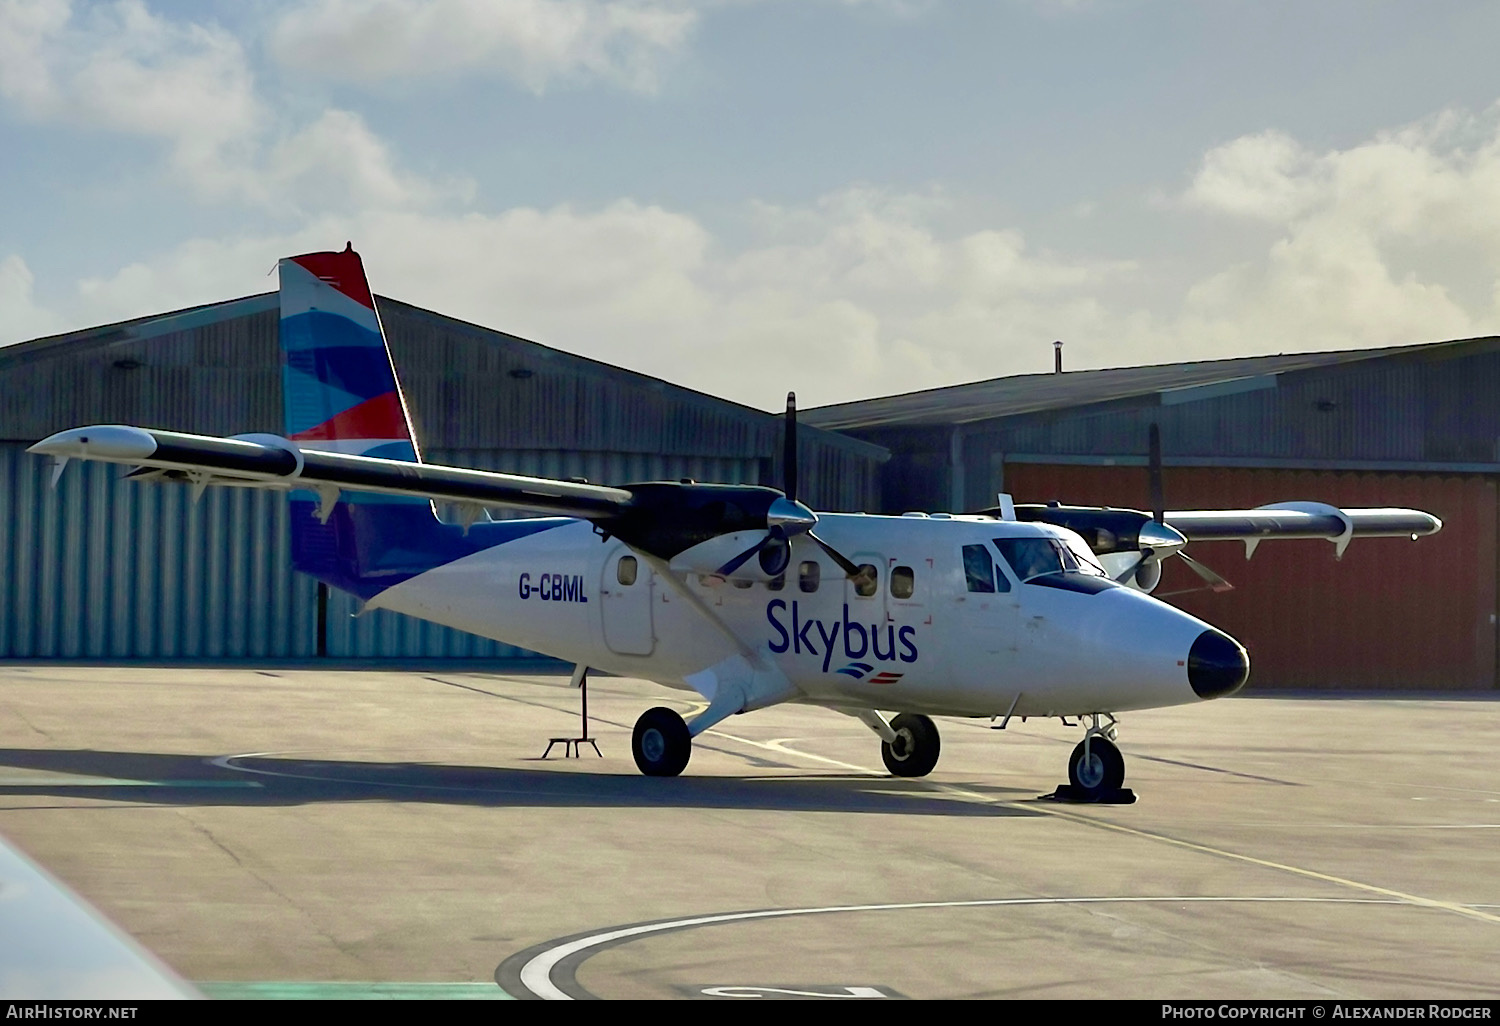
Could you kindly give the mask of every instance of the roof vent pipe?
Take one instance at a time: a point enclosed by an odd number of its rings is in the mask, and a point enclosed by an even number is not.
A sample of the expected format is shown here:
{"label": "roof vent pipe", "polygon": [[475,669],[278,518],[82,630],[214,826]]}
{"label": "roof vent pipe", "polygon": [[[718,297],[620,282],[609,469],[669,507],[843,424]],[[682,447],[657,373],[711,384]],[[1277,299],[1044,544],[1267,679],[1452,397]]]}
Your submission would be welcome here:
{"label": "roof vent pipe", "polygon": [[1063,343],[1061,340],[1053,341],[1054,351],[1054,373],[1061,374],[1063,371],[1063,358],[1062,351]]}

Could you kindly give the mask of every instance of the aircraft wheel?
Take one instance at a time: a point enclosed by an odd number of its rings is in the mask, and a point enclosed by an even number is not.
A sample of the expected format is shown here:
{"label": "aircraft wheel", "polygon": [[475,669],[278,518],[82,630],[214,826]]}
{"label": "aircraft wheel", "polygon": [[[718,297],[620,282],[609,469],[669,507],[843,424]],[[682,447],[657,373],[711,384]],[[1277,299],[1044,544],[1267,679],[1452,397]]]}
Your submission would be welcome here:
{"label": "aircraft wheel", "polygon": [[636,764],[642,773],[649,776],[669,777],[679,775],[689,762],[692,748],[691,737],[684,721],[678,713],[666,707],[655,707],[642,714],[635,725],[632,742],[632,750]]}
{"label": "aircraft wheel", "polygon": [[1069,779],[1072,786],[1094,798],[1118,791],[1123,783],[1125,772],[1123,756],[1115,745],[1102,736],[1095,736],[1087,742],[1088,757],[1085,761],[1085,743],[1081,742],[1074,748],[1069,761]]}
{"label": "aircraft wheel", "polygon": [[889,771],[895,776],[908,777],[920,777],[929,774],[937,764],[940,752],[940,738],[936,726],[929,717],[917,714],[900,714],[890,722],[897,735],[894,743],[882,742],[882,758]]}

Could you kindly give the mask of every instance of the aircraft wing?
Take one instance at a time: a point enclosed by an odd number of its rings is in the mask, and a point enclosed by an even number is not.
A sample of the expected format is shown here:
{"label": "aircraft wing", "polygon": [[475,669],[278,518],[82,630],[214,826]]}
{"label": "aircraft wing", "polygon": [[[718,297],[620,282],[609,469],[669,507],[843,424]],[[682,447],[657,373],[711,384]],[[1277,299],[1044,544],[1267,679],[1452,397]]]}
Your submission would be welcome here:
{"label": "aircraft wing", "polygon": [[524,509],[559,515],[593,518],[623,513],[632,503],[631,491],[597,485],[346,454],[302,447],[277,436],[256,435],[226,438],[116,425],[104,425],[65,430],[34,444],[28,451],[54,457],[61,463],[73,457],[140,467],[135,475],[185,479],[194,483],[337,492],[347,490],[412,496],[450,502]]}
{"label": "aircraft wing", "polygon": [[1187,541],[1239,540],[1245,542],[1251,551],[1260,540],[1321,538],[1335,543],[1339,554],[1353,537],[1420,537],[1434,534],[1443,527],[1440,519],[1428,513],[1412,509],[1382,508],[1343,509],[1317,502],[1284,502],[1248,510],[1190,511],[1167,511],[1163,517],[1165,524],[1181,533]]}
{"label": "aircraft wing", "polygon": [[1052,524],[1078,533],[1114,579],[1134,582],[1149,592],[1159,579],[1162,560],[1177,555],[1215,591],[1229,590],[1233,585],[1182,551],[1190,542],[1236,540],[1243,542],[1248,560],[1262,541],[1270,539],[1323,539],[1332,543],[1339,559],[1354,537],[1408,537],[1413,540],[1439,532],[1443,524],[1438,518],[1424,511],[1394,508],[1343,509],[1324,503],[1302,501],[1275,503],[1247,510],[1164,511],[1158,520],[1145,511],[1107,507],[1067,506],[1058,503],[999,506],[982,514]]}
{"label": "aircraft wing", "polygon": [[[54,484],[69,458],[118,463],[135,468],[129,477],[189,483],[199,490],[213,485],[311,491],[319,496],[318,516],[326,520],[344,491],[384,493],[458,504],[465,514],[465,529],[484,507],[504,507],[589,520],[606,534],[616,536],[644,552],[666,560],[703,543],[726,536],[754,538],[754,547],[733,558],[737,568],[772,540],[811,530],[817,514],[774,489],[757,485],[728,485],[681,481],[637,483],[616,487],[341,453],[298,444],[277,435],[206,436],[120,425],[99,425],[62,431],[32,445],[28,451],[55,458]],[[727,556],[698,568],[702,572],[716,572]]]}

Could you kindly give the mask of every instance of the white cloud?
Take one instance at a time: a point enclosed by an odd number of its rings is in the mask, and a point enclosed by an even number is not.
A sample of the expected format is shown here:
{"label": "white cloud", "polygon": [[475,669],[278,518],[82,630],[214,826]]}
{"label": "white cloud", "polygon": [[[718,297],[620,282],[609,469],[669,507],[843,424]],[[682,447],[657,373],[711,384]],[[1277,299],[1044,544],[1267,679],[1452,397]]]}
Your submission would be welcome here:
{"label": "white cloud", "polygon": [[138,0],[86,7],[78,17],[68,0],[12,0],[0,6],[0,94],[28,118],[159,139],[168,145],[173,168],[206,192],[221,191],[237,176],[236,165],[244,159],[244,144],[264,122],[265,112],[254,94],[252,75],[239,42],[227,32],[211,26],[173,22],[153,14]]}
{"label": "white cloud", "polygon": [[1244,217],[1277,221],[1296,215],[1313,199],[1319,185],[1316,174],[1310,174],[1314,160],[1295,140],[1281,132],[1267,131],[1237,139],[1209,151],[1184,198],[1188,203],[1210,210]]}
{"label": "white cloud", "polygon": [[446,198],[470,199],[474,186],[466,180],[438,183],[399,170],[385,143],[372,133],[356,113],[329,108],[318,119],[275,143],[264,158],[263,167],[246,181],[247,191],[258,194],[264,203],[289,202],[301,209],[326,210],[397,209],[425,206]]}
{"label": "white cloud", "polygon": [[1285,135],[1269,132],[1237,139],[1209,152],[1183,198],[1186,204],[1209,212],[1253,219],[1277,229],[1279,237],[1263,256],[1206,276],[1186,295],[1176,333],[1198,345],[1257,352],[1322,348],[1348,348],[1480,334],[1500,329],[1495,293],[1500,284],[1500,109],[1499,105],[1477,115],[1449,111],[1342,150],[1315,154]]}
{"label": "white cloud", "polygon": [[[1477,115],[1449,112],[1325,153],[1279,131],[1250,134],[1207,151],[1181,195],[1152,214],[1165,235],[1191,217],[1209,232],[1256,240],[1174,285],[1161,265],[1053,253],[1011,225],[983,223],[941,189],[906,194],[858,184],[801,205],[745,204],[753,242],[730,247],[690,213],[626,199],[586,209],[572,204],[464,214],[448,203],[472,187],[414,176],[355,113],[331,109],[297,125],[281,126],[255,91],[241,50],[216,29],[166,22],[132,0],[71,14],[63,0],[0,0],[0,97],[30,115],[165,139],[175,167],[201,190],[220,189],[288,215],[257,234],[194,241],[78,285],[71,325],[103,322],[242,295],[272,286],[263,274],[280,255],[353,243],[364,252],[376,289],[417,304],[764,407],[792,386],[811,404],[1049,368],[1053,338],[1067,340],[1070,368],[1372,345],[1482,334],[1500,326],[1500,106]],[[375,12],[430,19],[404,0],[379,3],[299,5],[288,19],[351,15],[346,34],[309,34],[322,45],[356,47],[358,32],[376,32]],[[463,18],[518,17],[516,10],[602,19],[610,11],[688,11],[685,5],[526,0],[513,6],[463,5]],[[0,312],[40,332],[57,326],[32,299],[30,271],[14,256],[0,264]],[[579,35],[557,30],[532,83],[537,87],[575,75],[622,75],[615,50],[603,65],[575,59]],[[372,74],[420,74],[446,26],[411,23],[412,50],[372,51]],[[509,35],[480,32],[452,63],[487,60],[522,38],[510,22]],[[173,91],[200,85],[229,104],[226,124],[204,127],[198,106]],[[1114,214],[1094,201],[1073,211],[1100,222]],[[207,150],[192,150],[187,137],[202,128]],[[1172,259],[1194,261],[1186,247]]]}
{"label": "white cloud", "polygon": [[657,87],[661,63],[683,46],[698,18],[688,3],[635,0],[431,0],[306,0],[281,16],[271,36],[271,52],[282,64],[325,77],[367,83],[388,79],[450,75],[458,71],[498,74],[512,79],[538,94],[557,82],[597,79],[647,93]]}
{"label": "white cloud", "polygon": [[34,276],[23,259],[13,253],[0,260],[0,346],[61,331],[59,317],[35,302],[33,295]]}
{"label": "white cloud", "polygon": [[568,205],[542,210],[519,208],[493,216],[381,210],[322,217],[289,235],[232,241],[201,240],[81,286],[80,301],[96,323],[240,295],[270,286],[262,275],[278,256],[353,242],[363,254],[377,292],[765,408],[795,387],[807,405],[1003,373],[1020,364],[1049,361],[1052,334],[1105,320],[1087,294],[1099,282],[1131,273],[1129,265],[1076,263],[1030,252],[1018,232],[987,230],[951,237],[936,232],[923,221],[931,200],[861,188],[835,194],[805,209],[759,207],[764,241],[730,253],[697,220],[678,212],[622,200],[588,212]]}
{"label": "white cloud", "polygon": [[201,199],[246,202],[295,214],[309,210],[423,206],[442,198],[468,195],[467,183],[434,183],[399,170],[386,147],[354,112],[330,109],[303,125],[284,125],[258,93],[247,55],[237,39],[219,27],[171,20],[152,13],[138,0],[124,0],[75,10],[68,0],[6,0],[0,4],[0,96],[28,119],[159,140],[166,146],[171,170]]}

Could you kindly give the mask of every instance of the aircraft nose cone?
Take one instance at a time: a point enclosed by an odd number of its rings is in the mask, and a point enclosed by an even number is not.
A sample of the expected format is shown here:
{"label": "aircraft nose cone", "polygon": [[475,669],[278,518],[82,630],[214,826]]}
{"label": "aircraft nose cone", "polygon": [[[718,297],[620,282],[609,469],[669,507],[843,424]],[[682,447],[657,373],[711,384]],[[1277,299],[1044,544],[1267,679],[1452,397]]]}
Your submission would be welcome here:
{"label": "aircraft nose cone", "polygon": [[1247,681],[1249,670],[1248,656],[1244,648],[1226,634],[1209,628],[1201,633],[1191,646],[1187,662],[1188,679],[1193,691],[1203,699],[1217,698],[1237,691]]}

